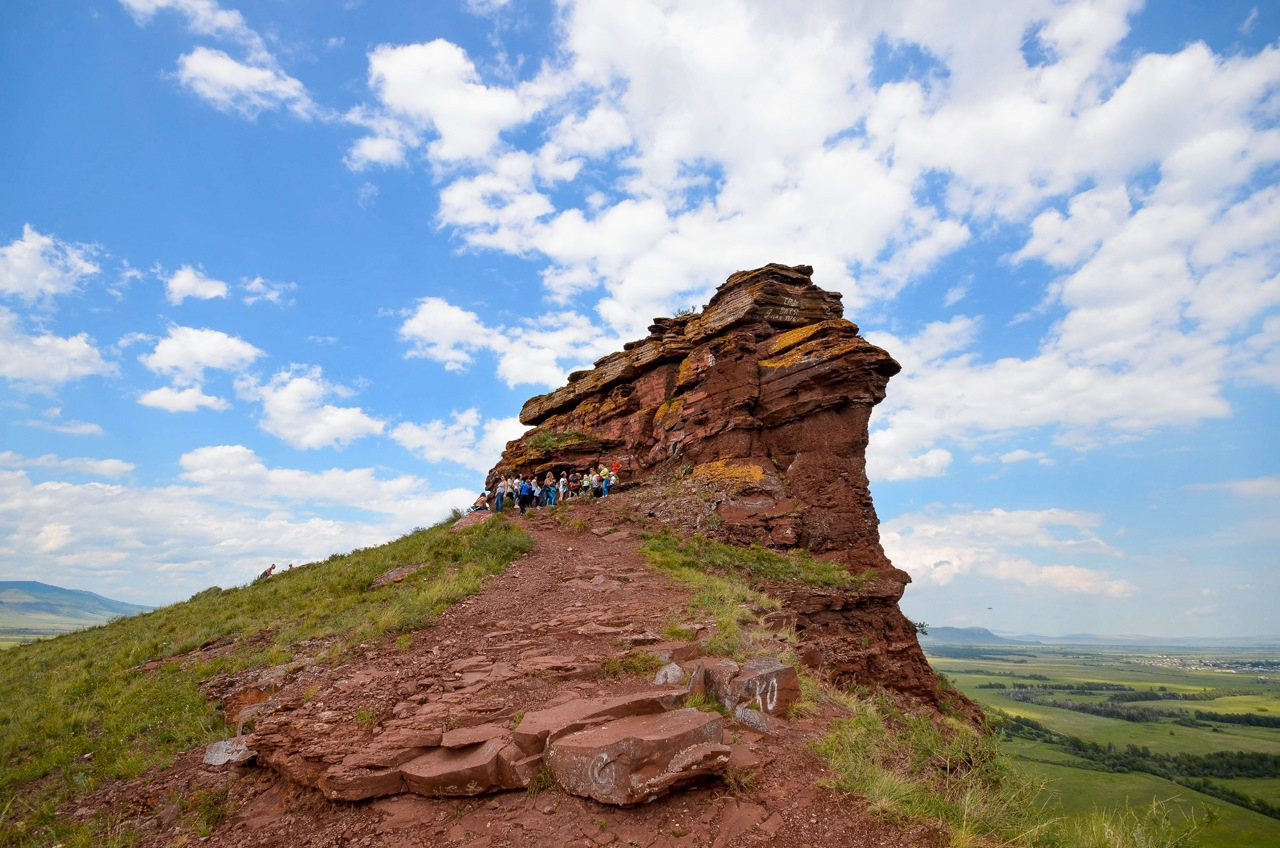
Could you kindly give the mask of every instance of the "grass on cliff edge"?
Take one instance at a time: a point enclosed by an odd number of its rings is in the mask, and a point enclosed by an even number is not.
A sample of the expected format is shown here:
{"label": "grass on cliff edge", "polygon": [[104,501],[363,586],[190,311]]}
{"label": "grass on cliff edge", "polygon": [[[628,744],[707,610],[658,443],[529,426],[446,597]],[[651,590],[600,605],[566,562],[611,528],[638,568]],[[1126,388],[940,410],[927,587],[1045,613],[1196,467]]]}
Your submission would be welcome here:
{"label": "grass on cliff edge", "polygon": [[[479,591],[484,580],[533,547],[526,533],[502,521],[491,521],[457,533],[448,532],[449,521],[380,546],[357,550],[230,590],[212,588],[170,607],[0,653],[0,845],[31,846],[55,844],[94,846],[131,844],[128,836],[109,836],[106,822],[77,826],[53,816],[58,804],[91,791],[103,780],[133,778],[150,768],[170,763],[176,753],[229,735],[221,715],[205,698],[198,683],[217,674],[247,669],[340,661],[344,654],[363,643],[427,626],[448,606]],[[418,563],[426,565],[400,583],[371,591],[373,579],[394,567]],[[212,659],[190,653],[210,642],[236,640],[233,650]],[[144,672],[138,665],[192,654]]]}
{"label": "grass on cliff edge", "polygon": [[874,578],[874,571],[859,575],[851,574],[843,565],[816,560],[805,551],[799,550],[782,555],[756,545],[745,548],[714,541],[701,536],[683,539],[669,532],[648,535],[639,549],[651,566],[692,589],[694,594],[689,603],[689,612],[710,616],[716,622],[716,634],[704,650],[708,654],[742,657],[746,640],[741,625],[756,621],[756,610],[778,609],[779,602],[757,590],[756,586],[772,584],[793,584],[858,589]]}
{"label": "grass on cliff edge", "polygon": [[941,725],[933,715],[904,712],[889,695],[880,693],[864,699],[842,698],[843,705],[853,713],[850,718],[833,721],[827,734],[813,746],[829,764],[835,776],[828,783],[836,789],[864,796],[873,815],[904,822],[931,822],[941,828],[950,846],[1025,846],[1029,848],[1182,848],[1196,844],[1197,837],[1216,820],[1213,811],[1187,812],[1164,800],[1136,809],[1127,806],[1067,820],[1055,814],[1044,779],[1037,778],[1032,770],[1018,767],[1001,749],[997,737],[953,720]]}

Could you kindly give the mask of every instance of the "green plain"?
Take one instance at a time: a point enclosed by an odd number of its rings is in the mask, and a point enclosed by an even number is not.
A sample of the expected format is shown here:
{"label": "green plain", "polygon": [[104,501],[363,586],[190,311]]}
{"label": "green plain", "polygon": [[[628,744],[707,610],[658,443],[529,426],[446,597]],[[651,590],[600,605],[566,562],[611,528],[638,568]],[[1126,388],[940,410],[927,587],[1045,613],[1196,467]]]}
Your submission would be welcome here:
{"label": "green plain", "polygon": [[[1101,744],[1146,746],[1154,753],[1250,751],[1280,754],[1280,729],[1221,724],[1208,728],[1192,728],[1173,724],[1172,717],[1145,724],[1086,714],[1059,707],[1019,702],[1001,696],[1001,690],[977,688],[982,684],[1028,685],[1101,682],[1182,693],[1199,693],[1208,690],[1241,690],[1246,693],[1202,701],[1163,700],[1138,702],[1158,709],[1280,715],[1280,678],[1276,673],[1240,673],[1180,667],[1198,658],[1276,659],[1276,652],[1262,649],[1233,651],[1020,646],[1006,649],[982,647],[978,658],[928,656],[935,669],[946,674],[961,691],[986,709],[994,708],[1037,721],[1051,730]],[[1280,821],[1188,789],[1156,776],[1140,773],[1109,773],[1087,768],[1088,762],[1068,754],[1057,745],[1010,738],[1002,743],[1006,752],[1048,780],[1064,815],[1070,816],[1129,804],[1136,807],[1171,798],[1190,809],[1208,807],[1218,810],[1222,819],[1198,841],[1204,848],[1257,848],[1280,845]],[[1240,778],[1213,782],[1274,804],[1280,802],[1280,778]],[[1099,703],[1111,693],[1087,694],[1058,692],[1053,697],[1056,702]]]}

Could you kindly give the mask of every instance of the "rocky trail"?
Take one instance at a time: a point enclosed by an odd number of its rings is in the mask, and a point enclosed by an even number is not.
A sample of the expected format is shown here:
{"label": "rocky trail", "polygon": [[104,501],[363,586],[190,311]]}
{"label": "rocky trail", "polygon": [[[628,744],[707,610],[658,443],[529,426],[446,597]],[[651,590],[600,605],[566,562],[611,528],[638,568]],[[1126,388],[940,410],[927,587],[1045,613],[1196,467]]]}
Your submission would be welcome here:
{"label": "rocky trail", "polygon": [[[513,516],[535,540],[535,548],[489,582],[481,593],[444,612],[436,626],[413,634],[411,646],[393,641],[362,646],[363,655],[338,667],[308,666],[294,673],[258,672],[209,682],[210,693],[223,703],[229,724],[245,724],[247,733],[228,744],[188,752],[166,771],[102,788],[66,812],[81,818],[107,811],[143,832],[142,847],[203,843],[212,846],[545,846],[931,845],[937,836],[930,828],[907,832],[873,819],[855,799],[823,787],[824,765],[808,746],[837,714],[830,705],[800,720],[767,714],[768,694],[729,719],[715,712],[679,709],[688,687],[723,695],[731,684],[720,659],[699,657],[699,642],[665,643],[659,634],[674,622],[708,637],[710,622],[690,621],[685,613],[688,591],[649,569],[638,550],[637,528],[617,519],[618,497],[575,509],[590,529],[570,533],[548,515]],[[601,782],[600,759],[652,731],[656,721],[690,726],[656,733],[680,750],[651,751],[672,787],[661,798],[623,797],[629,807],[595,800],[574,781]],[[181,800],[209,799],[227,811],[210,836],[200,839],[184,828]],[[556,765],[558,784],[537,792],[525,788],[545,759],[573,760],[571,740],[581,740],[586,759]],[[679,660],[687,672],[655,686],[652,666]],[[649,659],[643,676],[619,670],[627,656]],[[605,768],[603,782],[626,796],[628,781]],[[557,734],[566,742],[526,756]],[[669,762],[691,750],[695,762]]]}

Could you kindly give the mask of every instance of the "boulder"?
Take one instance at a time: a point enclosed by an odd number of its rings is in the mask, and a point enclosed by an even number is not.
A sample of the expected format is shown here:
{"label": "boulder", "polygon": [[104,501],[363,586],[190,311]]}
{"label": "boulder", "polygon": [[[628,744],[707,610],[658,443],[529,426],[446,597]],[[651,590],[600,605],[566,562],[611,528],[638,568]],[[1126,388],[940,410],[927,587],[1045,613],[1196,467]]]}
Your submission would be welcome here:
{"label": "boulder", "polygon": [[718,714],[692,709],[682,709],[665,713],[625,718],[567,735],[550,743],[545,759],[561,787],[573,794],[616,805],[625,806],[654,800],[672,789],[707,775],[718,774],[726,768],[731,750],[720,742],[724,721]]}

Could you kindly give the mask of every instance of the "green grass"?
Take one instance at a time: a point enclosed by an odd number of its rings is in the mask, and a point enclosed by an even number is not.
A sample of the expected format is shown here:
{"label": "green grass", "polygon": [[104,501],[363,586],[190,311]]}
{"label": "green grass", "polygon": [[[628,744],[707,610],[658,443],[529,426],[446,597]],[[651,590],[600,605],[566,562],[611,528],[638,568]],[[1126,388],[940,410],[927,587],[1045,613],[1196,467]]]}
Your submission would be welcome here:
{"label": "green grass", "polygon": [[[981,705],[1034,719],[1052,730],[1102,744],[1147,746],[1152,752],[1201,754],[1236,750],[1280,753],[1280,729],[1217,725],[1219,729],[1178,727],[1169,719],[1145,724],[1083,714],[1056,707],[1015,702],[1001,697],[998,690],[976,688],[983,683],[1077,683],[1087,681],[1122,683],[1140,690],[1164,688],[1172,692],[1196,693],[1204,691],[1242,690],[1248,693],[1204,701],[1141,702],[1165,709],[1207,709],[1221,712],[1280,713],[1280,684],[1254,676],[1150,664],[1166,660],[1149,652],[1108,649],[1020,646],[1015,650],[984,649],[984,659],[930,657],[932,666],[949,674],[957,687]],[[1108,773],[1086,768],[1090,764],[1052,744],[1010,738],[1002,742],[1003,751],[1047,781],[1065,815],[1078,822],[1095,810],[1113,811],[1121,804],[1139,810],[1155,801],[1174,799],[1173,808],[1184,812],[1199,807],[1216,810],[1220,818],[1199,837],[1199,845],[1226,848],[1280,844],[1280,822],[1178,785],[1157,776],[1138,773]],[[1274,804],[1279,800],[1280,778],[1213,780],[1217,783]],[[1076,701],[1099,701],[1103,697],[1072,695]],[[1203,657],[1204,651],[1186,652],[1191,657]],[[1048,681],[1033,680],[1031,674],[1047,677]],[[1261,655],[1267,652],[1251,651],[1240,654]]]}
{"label": "green grass", "polygon": [[[692,617],[709,617],[715,621],[716,633],[704,648],[705,653],[743,658],[751,654],[751,629],[743,626],[758,624],[759,613],[779,608],[779,602],[759,590],[770,585],[787,584],[859,588],[874,578],[874,571],[855,576],[841,565],[816,560],[804,551],[782,555],[757,546],[743,548],[696,536],[686,540],[669,533],[648,535],[639,549],[652,567],[692,589],[694,593],[686,611]],[[681,626],[678,631],[684,636],[691,632]]]}
{"label": "green grass", "polygon": [[[184,602],[144,614],[0,653],[0,812],[0,845],[92,846],[112,844],[107,821],[76,827],[52,815],[57,804],[93,790],[102,780],[127,780],[172,761],[174,754],[228,735],[222,716],[205,698],[197,683],[217,674],[258,667],[339,661],[357,646],[426,626],[449,605],[479,591],[484,579],[533,547],[530,537],[505,522],[493,521],[454,534],[444,525],[411,533],[387,544],[340,555],[231,590],[209,589]],[[402,582],[371,591],[372,580],[392,567],[425,562],[425,566]],[[208,659],[195,652],[203,645],[235,643],[234,650]],[[148,661],[174,659],[148,671],[137,668]]]}
{"label": "green grass", "polygon": [[1232,779],[1219,779],[1215,781],[1236,791],[1262,799],[1276,805],[1280,805],[1280,778],[1236,778]]}
{"label": "green grass", "polygon": [[1078,818],[1097,810],[1113,809],[1119,805],[1144,806],[1155,800],[1173,800],[1176,806],[1186,811],[1202,807],[1214,809],[1220,818],[1199,837],[1199,844],[1208,848],[1258,848],[1280,844],[1280,822],[1250,811],[1189,790],[1159,777],[1138,773],[1116,774],[1088,771],[1057,765],[1034,763],[1034,771],[1047,781],[1050,791],[1055,794],[1064,814]]}
{"label": "green grass", "polygon": [[927,713],[913,714],[901,711],[889,696],[880,694],[856,703],[853,717],[832,722],[829,733],[814,746],[836,775],[830,782],[836,789],[864,796],[873,814],[893,820],[935,821],[946,831],[951,845],[974,845],[989,840],[995,843],[1036,844],[1050,817],[1039,800],[1042,787],[1018,772],[1009,759],[1000,752],[998,740],[955,721],[944,732]]}
{"label": "green grass", "polygon": [[1086,773],[1062,766],[1044,766],[1015,760],[996,738],[956,721],[941,727],[930,715],[905,713],[886,695],[879,694],[859,701],[845,699],[854,716],[833,722],[827,735],[814,745],[836,776],[828,782],[837,789],[864,797],[872,814],[899,823],[930,822],[942,829],[947,844],[956,848],[975,846],[1024,846],[1028,848],[1191,848],[1208,827],[1218,828],[1228,815],[1241,834],[1263,835],[1233,812],[1217,813],[1218,805],[1191,805],[1151,799],[1139,791],[1137,803],[1119,802],[1113,793],[1106,802],[1067,815],[1048,786],[1053,782],[1044,772],[1055,770],[1074,776]]}
{"label": "green grass", "polygon": [[859,588],[875,577],[874,570],[855,576],[844,565],[816,560],[806,551],[798,550],[782,555],[757,545],[745,548],[718,542],[697,535],[684,541],[672,534],[660,534],[649,537],[642,549],[654,564],[661,566],[692,566],[704,572],[744,579],[754,585],[774,583]]}

